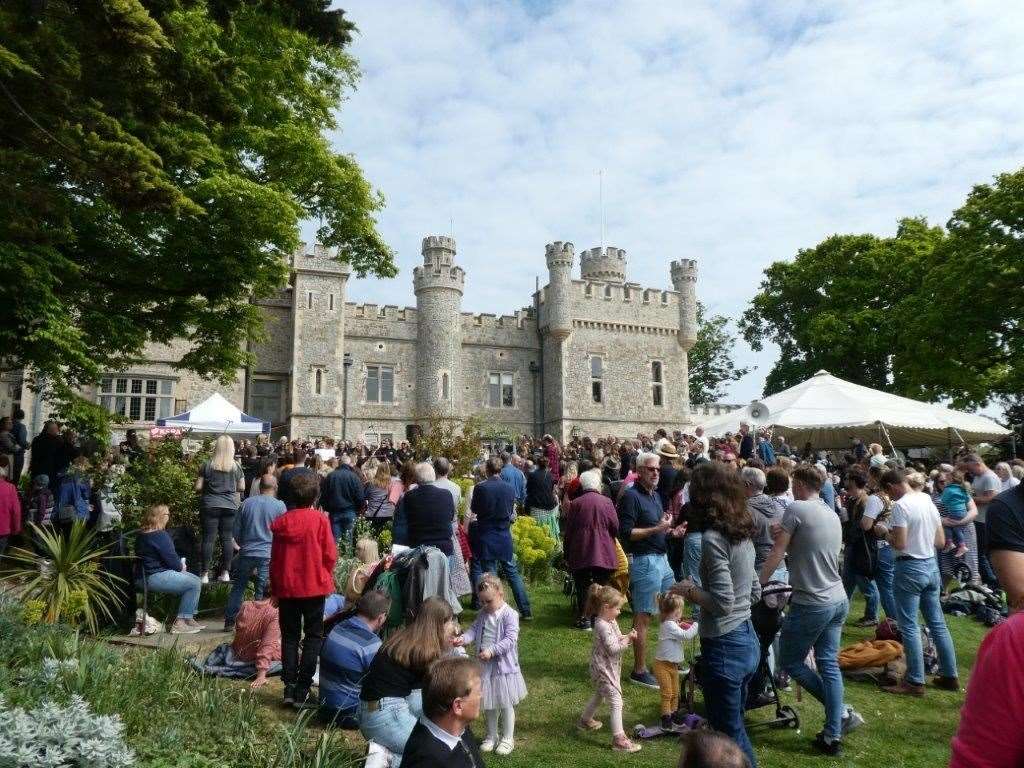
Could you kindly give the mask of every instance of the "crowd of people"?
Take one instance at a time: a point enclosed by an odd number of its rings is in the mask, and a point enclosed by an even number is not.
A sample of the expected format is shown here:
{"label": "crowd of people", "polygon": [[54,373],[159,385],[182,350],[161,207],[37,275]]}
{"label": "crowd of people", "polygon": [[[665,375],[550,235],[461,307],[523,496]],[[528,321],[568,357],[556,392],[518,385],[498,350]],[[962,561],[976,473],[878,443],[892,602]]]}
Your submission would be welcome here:
{"label": "crowd of people", "polygon": [[[573,585],[573,627],[593,633],[590,675],[594,691],[577,723],[581,732],[604,728],[595,715],[604,703],[610,708],[611,747],[624,753],[641,749],[624,729],[622,680],[659,691],[662,729],[684,729],[690,714],[680,696],[679,678],[689,670],[683,644],[699,637],[700,653],[695,671],[712,735],[688,736],[690,766],[705,752],[738,765],[757,766],[744,715],[769,695],[765,670],[784,688],[792,678],[823,706],[823,726],[811,743],[825,755],[839,755],[843,740],[866,721],[846,700],[838,656],[853,591],[865,595],[861,628],[894,619],[902,640],[907,673],[881,688],[887,694],[920,697],[927,692],[919,614],[936,646],[939,668],[931,685],[957,692],[961,687],[955,652],[940,601],[945,584],[940,562],[962,567],[973,579],[1004,590],[1013,610],[1024,604],[1024,460],[988,467],[978,454],[963,452],[946,465],[907,467],[880,447],[855,438],[841,455],[791,448],[784,439],[742,424],[738,434],[710,441],[700,429],[622,439],[520,439],[480,457],[465,499],[445,456],[417,457],[413,446],[325,440],[234,441],[221,435],[194,482],[200,508],[199,563],[190,568],[166,530],[169,509],[161,504],[148,508],[134,548],[148,590],[181,595],[170,632],[189,635],[203,629],[195,618],[203,585],[215,580],[232,583],[224,619],[236,658],[256,664],[255,688],[265,684],[270,663],[280,660],[286,705],[319,708],[337,726],[354,728],[407,765],[437,765],[452,760],[479,767],[482,753],[509,754],[515,747],[516,708],[528,692],[519,662],[520,622],[533,619],[529,598],[513,552],[511,525],[517,515],[530,515],[559,541]],[[469,597],[477,619],[463,632],[448,600],[426,599],[411,622],[381,641],[392,600],[384,591],[368,590],[343,607],[332,575],[339,546],[352,551],[355,522],[365,518],[375,536],[388,527],[397,546],[437,548],[447,560],[452,591]],[[50,422],[32,442],[26,495],[0,481],[0,549],[19,530],[22,507],[35,522],[45,494],[54,523],[94,518],[106,491],[88,487],[84,453],[73,437]],[[990,693],[972,683],[961,727],[953,744],[954,766],[1012,765],[1024,757],[1021,739],[1004,731],[1024,709],[998,711]],[[976,669],[1011,701],[1017,698],[995,664],[1024,642],[1018,614],[987,637]],[[779,638],[760,637],[753,622],[765,586],[780,584],[792,592]],[[14,478],[18,439],[8,419],[0,434],[0,474]],[[110,460],[131,463],[147,449],[131,433]],[[983,762],[979,729],[1016,762]],[[478,744],[466,728],[484,710],[486,737]],[[617,617],[628,602],[633,626],[623,634]],[[625,679],[620,665],[629,650],[633,661]],[[505,602],[506,581],[516,608]],[[242,600],[251,582],[255,599]]]}

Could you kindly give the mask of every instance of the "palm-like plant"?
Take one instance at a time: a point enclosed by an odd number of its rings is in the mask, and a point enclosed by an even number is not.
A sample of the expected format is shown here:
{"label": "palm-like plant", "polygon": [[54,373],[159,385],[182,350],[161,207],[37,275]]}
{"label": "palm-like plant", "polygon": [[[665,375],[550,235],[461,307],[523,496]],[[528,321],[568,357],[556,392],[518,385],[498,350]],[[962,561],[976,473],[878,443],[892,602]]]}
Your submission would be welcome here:
{"label": "palm-like plant", "polygon": [[41,620],[47,623],[67,622],[84,624],[90,633],[97,633],[100,617],[113,618],[112,606],[116,604],[123,591],[118,584],[125,581],[113,574],[102,575],[99,560],[107,553],[96,545],[94,532],[87,529],[83,523],[75,522],[66,537],[54,530],[30,524],[40,552],[19,548],[9,550],[7,559],[12,563],[4,575],[17,581],[21,599],[26,603],[35,602],[42,605]]}

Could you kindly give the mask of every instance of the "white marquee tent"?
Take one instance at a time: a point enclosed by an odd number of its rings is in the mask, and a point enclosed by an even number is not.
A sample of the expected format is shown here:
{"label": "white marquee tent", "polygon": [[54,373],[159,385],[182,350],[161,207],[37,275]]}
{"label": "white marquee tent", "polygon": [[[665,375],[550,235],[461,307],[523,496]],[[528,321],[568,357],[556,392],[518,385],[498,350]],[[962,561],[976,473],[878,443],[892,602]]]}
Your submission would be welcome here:
{"label": "white marquee tent", "polygon": [[884,446],[917,447],[979,442],[1001,438],[1011,433],[991,419],[878,391],[837,378],[822,370],[806,381],[748,406],[696,423],[704,425],[706,436],[715,437],[737,432],[742,419],[757,427],[772,427],[775,435],[784,435],[795,448],[809,441],[817,449],[847,448],[851,437],[861,437],[866,443],[878,442]]}
{"label": "white marquee tent", "polygon": [[174,416],[157,420],[157,426],[187,430],[200,433],[223,433],[249,435],[265,433],[269,435],[271,424],[244,413],[218,393],[214,394],[190,410]]}

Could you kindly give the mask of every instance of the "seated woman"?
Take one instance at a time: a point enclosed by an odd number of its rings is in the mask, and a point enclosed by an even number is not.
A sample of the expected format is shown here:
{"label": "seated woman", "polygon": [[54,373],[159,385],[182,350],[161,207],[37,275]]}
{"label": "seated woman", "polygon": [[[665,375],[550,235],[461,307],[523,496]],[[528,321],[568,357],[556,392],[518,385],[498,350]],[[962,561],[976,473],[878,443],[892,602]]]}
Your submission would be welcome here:
{"label": "seated woman", "polygon": [[267,683],[267,675],[272,663],[281,661],[282,655],[279,615],[276,598],[270,596],[264,599],[245,601],[241,606],[235,620],[235,634],[230,648],[237,660],[255,663],[257,674],[251,685],[253,691],[262,687]]}
{"label": "seated woman", "polygon": [[[181,595],[176,619],[169,631],[173,634],[195,634],[206,628],[193,620],[202,590],[200,578],[186,571],[185,566],[177,554],[170,536],[165,530],[169,517],[169,508],[163,504],[150,506],[143,516],[141,529],[137,535],[135,551],[140,563],[148,591]],[[137,585],[142,589],[142,578]]]}
{"label": "seated woman", "polygon": [[362,735],[397,755],[401,754],[418,719],[422,714],[422,683],[427,669],[436,660],[452,650],[457,627],[451,606],[442,598],[432,597],[424,601],[414,621],[391,636],[380,648],[371,662],[360,692],[359,725]]}

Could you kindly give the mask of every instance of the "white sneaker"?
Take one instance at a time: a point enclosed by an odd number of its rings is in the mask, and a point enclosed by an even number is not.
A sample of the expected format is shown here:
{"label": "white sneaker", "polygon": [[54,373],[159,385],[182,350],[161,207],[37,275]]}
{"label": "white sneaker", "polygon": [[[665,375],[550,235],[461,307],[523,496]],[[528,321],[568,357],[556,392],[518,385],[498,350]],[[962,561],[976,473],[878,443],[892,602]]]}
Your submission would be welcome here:
{"label": "white sneaker", "polygon": [[514,742],[508,739],[502,739],[494,750],[497,755],[502,755],[502,756],[510,754],[514,748]]}
{"label": "white sneaker", "polygon": [[222,583],[229,583],[231,580],[230,575],[228,571],[224,571],[219,575],[218,581]]}
{"label": "white sneaker", "polygon": [[496,743],[494,739],[490,738],[486,738],[480,745],[480,752],[491,752],[495,750]]}
{"label": "white sneaker", "polygon": [[206,573],[204,573],[201,578],[201,584],[205,585],[209,584],[209,575]]}
{"label": "white sneaker", "polygon": [[851,707],[847,707],[841,722],[841,733],[845,735],[854,731],[866,723],[862,715]]}

